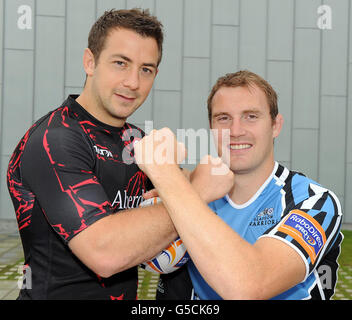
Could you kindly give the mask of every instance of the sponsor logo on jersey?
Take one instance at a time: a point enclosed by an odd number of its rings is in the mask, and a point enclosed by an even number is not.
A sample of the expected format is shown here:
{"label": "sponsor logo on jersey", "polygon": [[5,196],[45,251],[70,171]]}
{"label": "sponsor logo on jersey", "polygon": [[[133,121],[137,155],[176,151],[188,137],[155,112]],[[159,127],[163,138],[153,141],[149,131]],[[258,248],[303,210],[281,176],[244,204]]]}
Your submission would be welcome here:
{"label": "sponsor logo on jersey", "polygon": [[276,219],[275,219],[273,215],[274,211],[274,208],[266,208],[260,212],[250,223],[250,226],[267,226],[271,225],[271,226],[276,224],[280,221]]}
{"label": "sponsor logo on jersey", "polygon": [[98,155],[104,156],[108,158],[110,157],[113,158],[113,154],[109,150],[100,148],[98,146],[94,145],[94,149]]}
{"label": "sponsor logo on jersey", "polygon": [[[144,199],[142,195],[128,195],[126,190],[125,189],[122,193],[121,190],[118,190],[112,204],[112,207],[118,209],[128,209],[138,207],[140,204]],[[143,189],[142,194],[145,192]]]}
{"label": "sponsor logo on jersey", "polygon": [[322,248],[326,242],[326,238],[324,230],[321,226],[314,218],[303,211],[296,209],[290,212],[280,224],[278,230],[290,236],[294,239],[302,246],[309,256],[313,264]]}

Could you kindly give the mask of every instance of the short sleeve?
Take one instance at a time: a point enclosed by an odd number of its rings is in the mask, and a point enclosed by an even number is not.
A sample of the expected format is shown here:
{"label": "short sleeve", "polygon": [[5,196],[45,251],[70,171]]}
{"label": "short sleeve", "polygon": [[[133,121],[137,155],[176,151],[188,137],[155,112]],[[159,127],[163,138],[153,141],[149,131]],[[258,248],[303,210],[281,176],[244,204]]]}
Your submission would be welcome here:
{"label": "short sleeve", "polygon": [[37,202],[49,223],[66,244],[77,234],[99,219],[111,214],[113,210],[104,189],[98,181],[94,173],[95,158],[88,140],[75,123],[67,123],[63,125],[53,118],[49,120],[49,124],[43,128],[38,128],[30,137],[23,155],[22,173],[24,182],[34,194]]}
{"label": "short sleeve", "polygon": [[339,201],[334,193],[317,185],[311,184],[310,188],[311,192],[311,196],[296,204],[288,208],[283,212],[281,220],[273,227],[266,231],[263,236],[272,237],[283,241],[296,250],[303,260],[306,266],[306,277],[310,274],[328,252],[339,235],[342,214]]}

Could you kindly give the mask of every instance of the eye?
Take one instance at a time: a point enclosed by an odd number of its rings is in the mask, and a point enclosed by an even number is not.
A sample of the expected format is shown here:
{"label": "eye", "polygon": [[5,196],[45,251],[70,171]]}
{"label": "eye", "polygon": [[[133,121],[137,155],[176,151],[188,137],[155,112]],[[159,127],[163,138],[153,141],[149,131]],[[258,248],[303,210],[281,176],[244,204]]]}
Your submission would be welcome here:
{"label": "eye", "polygon": [[113,62],[117,65],[117,66],[122,67],[126,66],[126,62],[118,60],[118,61]]}
{"label": "eye", "polygon": [[253,121],[257,119],[258,119],[258,115],[255,113],[249,113],[246,115],[246,119],[251,120],[249,121]]}
{"label": "eye", "polygon": [[149,68],[145,67],[143,67],[142,70],[143,73],[148,74],[153,74],[153,70]]}
{"label": "eye", "polygon": [[225,123],[229,121],[230,121],[230,117],[227,115],[220,115],[216,117],[215,120],[220,123]]}

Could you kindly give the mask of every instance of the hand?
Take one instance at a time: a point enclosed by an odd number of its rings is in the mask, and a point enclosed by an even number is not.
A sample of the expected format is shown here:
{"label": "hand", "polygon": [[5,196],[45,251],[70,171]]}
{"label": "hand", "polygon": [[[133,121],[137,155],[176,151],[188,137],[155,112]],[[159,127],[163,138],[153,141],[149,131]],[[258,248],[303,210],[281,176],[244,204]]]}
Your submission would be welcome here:
{"label": "hand", "polygon": [[168,128],[164,128],[159,130],[152,130],[149,135],[146,136],[142,139],[134,144],[135,158],[137,165],[150,177],[157,173],[161,173],[161,169],[177,165],[185,159],[186,155],[186,149],[184,144],[178,142],[172,131]]}
{"label": "hand", "polygon": [[229,192],[233,186],[234,182],[234,175],[232,171],[224,164],[220,158],[214,158],[209,155],[202,158],[202,159],[195,169],[191,174],[191,181],[192,185],[197,191],[202,198],[208,203],[221,198]]}
{"label": "hand", "polygon": [[159,195],[156,189],[152,189],[144,193],[142,194],[144,195],[142,195],[145,200],[156,197],[160,196]]}

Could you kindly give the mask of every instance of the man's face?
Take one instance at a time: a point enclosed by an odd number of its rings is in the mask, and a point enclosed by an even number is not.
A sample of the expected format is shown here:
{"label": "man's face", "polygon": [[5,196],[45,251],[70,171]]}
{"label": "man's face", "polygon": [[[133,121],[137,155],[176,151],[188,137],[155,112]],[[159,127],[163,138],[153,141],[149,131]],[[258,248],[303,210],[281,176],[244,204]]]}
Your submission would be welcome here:
{"label": "man's face", "polygon": [[146,99],[152,87],[157,71],[157,66],[159,54],[157,42],[154,38],[148,37],[143,37],[135,32],[127,29],[112,29],[105,41],[104,48],[100,54],[98,62],[94,62],[94,67],[91,73],[91,92],[95,101],[95,109],[93,113],[100,121],[115,126],[119,126],[123,125],[127,117],[131,115]]}
{"label": "man's face", "polygon": [[[211,129],[218,129],[218,152],[221,157],[224,150],[230,157],[229,164],[232,171],[239,174],[255,172],[255,170],[271,167],[274,161],[273,150],[273,139],[278,136],[281,128],[282,119],[280,114],[273,123],[270,115],[268,103],[264,92],[254,85],[249,89],[245,87],[221,87],[215,94],[212,101],[212,106]],[[230,135],[229,139],[222,133],[222,129],[227,129]]]}

